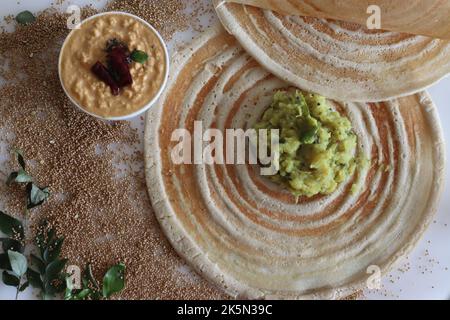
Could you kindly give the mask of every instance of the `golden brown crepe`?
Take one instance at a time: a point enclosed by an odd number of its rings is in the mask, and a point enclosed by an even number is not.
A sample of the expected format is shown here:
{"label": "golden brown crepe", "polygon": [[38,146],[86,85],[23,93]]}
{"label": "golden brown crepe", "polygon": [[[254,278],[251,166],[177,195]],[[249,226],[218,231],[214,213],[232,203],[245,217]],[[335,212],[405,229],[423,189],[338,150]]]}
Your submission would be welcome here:
{"label": "golden brown crepe", "polygon": [[254,7],[231,3],[224,3],[216,8],[218,16],[225,27],[258,62],[274,74],[292,84],[307,91],[314,92],[339,101],[382,101],[415,93],[422,90],[435,83],[450,72],[450,42],[426,37],[394,32],[369,30],[357,24],[307,17],[285,15]]}
{"label": "golden brown crepe", "polygon": [[[384,273],[399,258],[407,254],[418,240],[432,219],[443,184],[444,157],[442,134],[436,109],[426,92],[388,102],[374,103],[330,103],[349,118],[359,139],[359,148],[372,159],[370,168],[362,167],[332,195],[296,199],[287,191],[260,175],[259,167],[248,165],[175,165],[171,159],[172,148],[179,142],[170,140],[176,128],[185,128],[192,132],[195,120],[202,120],[204,129],[251,128],[270,103],[275,91],[291,86],[268,72],[246,53],[233,37],[218,26],[207,32],[174,57],[168,87],[158,104],[149,112],[146,122],[145,144],[147,184],[156,215],[165,233],[174,247],[198,272],[234,297],[262,299],[277,298],[340,298],[364,287],[369,275],[365,272],[370,265],[377,265]],[[350,189],[354,182],[361,185],[354,194]]]}
{"label": "golden brown crepe", "polygon": [[450,0],[342,0],[338,1],[334,0],[220,0],[216,3],[231,2],[251,5],[289,15],[297,15],[333,19],[344,21],[357,23],[366,26],[367,22],[373,11],[368,11],[369,7],[375,5],[380,8],[381,22],[381,29],[386,30],[421,35],[450,40],[450,24],[448,20],[450,16]]}

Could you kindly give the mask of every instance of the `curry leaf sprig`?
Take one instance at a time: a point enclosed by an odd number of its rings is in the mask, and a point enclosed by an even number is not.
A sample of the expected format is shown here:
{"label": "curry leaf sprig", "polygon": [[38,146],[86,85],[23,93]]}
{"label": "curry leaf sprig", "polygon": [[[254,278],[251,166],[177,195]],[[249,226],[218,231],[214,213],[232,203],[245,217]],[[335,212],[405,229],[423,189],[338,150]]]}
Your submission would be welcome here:
{"label": "curry leaf sprig", "polygon": [[15,150],[16,157],[18,162],[20,166],[19,170],[11,173],[8,178],[6,183],[9,187],[13,183],[21,184],[26,183],[27,203],[27,210],[32,209],[43,204],[50,196],[50,192],[48,187],[41,188],[36,184],[31,176],[26,169],[26,163],[24,159],[23,153],[19,150]]}
{"label": "curry leaf sprig", "polygon": [[[16,297],[30,285],[40,290],[44,299],[49,299],[65,291],[65,300],[108,299],[112,295],[121,291],[125,286],[125,265],[121,264],[116,265],[109,269],[105,275],[101,288],[92,273],[92,267],[88,265],[83,276],[83,288],[75,289],[71,277],[64,272],[68,260],[60,257],[64,238],[57,236],[55,230],[49,226],[48,222],[43,220],[38,227],[38,231],[34,239],[34,243],[38,249],[39,255],[31,253],[29,258],[33,267],[31,268],[24,253],[25,232],[23,222],[0,211],[0,233],[7,237],[0,237],[0,241],[3,252],[0,252],[0,270],[4,270],[1,279],[5,285],[16,287]],[[22,151],[15,150],[20,169],[10,174],[7,180],[7,185],[26,183],[27,197],[27,210],[41,205],[50,195],[48,188],[41,188],[34,183],[32,178],[26,170],[26,165]]]}
{"label": "curry leaf sprig", "polygon": [[74,286],[72,275],[67,275],[66,280],[66,292],[64,298],[66,300],[97,300],[110,298],[113,294],[121,292],[125,286],[125,264],[119,263],[108,270],[103,278],[102,288],[95,279],[92,272],[92,268],[90,264],[87,265],[82,278],[82,289],[75,289]]}
{"label": "curry leaf sprig", "polygon": [[11,271],[5,270],[2,275],[2,279],[5,284],[9,286],[12,286],[16,288],[16,295],[15,297],[17,301],[19,293],[25,290],[29,285],[29,281],[22,282],[28,268],[28,264],[27,259],[22,253],[13,251],[8,249],[9,262],[11,267]]}
{"label": "curry leaf sprig", "polygon": [[[29,268],[27,258],[23,255],[24,250],[25,232],[23,223],[19,220],[0,211],[0,230],[6,237],[0,238],[3,252],[0,255],[0,269],[4,270],[2,274],[2,280],[5,285],[16,287],[16,300],[19,293],[25,290],[30,284],[41,289],[44,297],[50,297],[59,289],[54,287],[57,283],[56,278],[63,278],[61,273],[62,269],[58,271],[51,263],[59,257],[62,243],[62,239],[53,239],[49,237],[55,234],[53,228],[48,232],[46,242],[43,246],[47,248],[41,254],[45,253],[45,259],[43,260],[32,254],[31,259],[34,263],[39,265],[39,273]],[[26,163],[23,154],[20,150],[15,150],[17,161],[20,167],[18,171],[12,172],[5,183],[9,186],[13,183],[21,184],[26,183],[27,198],[27,202],[26,206],[27,210],[34,208],[44,203],[50,194],[47,188],[41,188],[34,183],[33,179],[26,169]]]}
{"label": "curry leaf sprig", "polygon": [[19,170],[11,173],[8,178],[6,183],[9,187],[13,182],[20,183],[28,183],[33,181],[32,177],[26,172],[26,165],[22,151],[18,150],[13,151],[15,152],[20,168]]}
{"label": "curry leaf sprig", "polygon": [[42,299],[47,300],[64,291],[65,287],[64,278],[64,271],[68,260],[60,258],[60,255],[64,239],[61,237],[57,237],[54,229],[48,227],[48,221],[42,221],[39,227],[39,230],[35,238],[35,244],[39,250],[39,256],[32,254],[30,256],[32,263],[38,271],[30,268],[27,271],[28,280],[32,287],[42,290]]}
{"label": "curry leaf sprig", "polygon": [[2,274],[2,280],[6,286],[12,286],[16,288],[16,300],[19,293],[25,290],[29,285],[28,281],[22,283],[23,277],[25,275],[27,267],[27,259],[23,254],[24,248],[23,244],[24,238],[24,230],[22,222],[0,211],[0,231],[8,237],[0,238],[0,240],[2,247],[3,253],[0,253],[0,269],[4,270]]}
{"label": "curry leaf sprig", "polygon": [[12,250],[16,252],[23,253],[24,248],[23,243],[25,235],[24,232],[22,222],[0,211],[0,231],[7,237],[0,238],[0,242],[2,246],[3,253],[0,253],[0,269],[12,271],[11,264],[9,260],[8,251]]}
{"label": "curry leaf sprig", "polygon": [[57,238],[54,229],[48,228],[48,223],[45,221],[40,224],[39,231],[35,238],[35,243],[39,250],[39,256],[30,253],[31,264],[39,271],[36,271],[28,266],[28,262],[23,253],[25,248],[23,244],[24,238],[23,224],[19,220],[0,211],[0,231],[10,238],[0,238],[2,246],[3,253],[0,253],[0,269],[4,270],[2,274],[2,280],[5,285],[16,287],[16,300],[19,293],[23,291],[30,285],[33,287],[41,290],[43,299],[48,299],[53,297],[58,293],[63,292],[65,287],[63,270],[64,270],[67,260],[59,258],[63,242],[63,238]]}

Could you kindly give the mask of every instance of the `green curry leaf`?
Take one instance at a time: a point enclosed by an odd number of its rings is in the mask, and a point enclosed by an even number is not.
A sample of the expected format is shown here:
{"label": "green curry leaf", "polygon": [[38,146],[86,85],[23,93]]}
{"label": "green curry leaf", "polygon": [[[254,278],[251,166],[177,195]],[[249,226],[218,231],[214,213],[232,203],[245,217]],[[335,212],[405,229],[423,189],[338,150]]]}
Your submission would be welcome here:
{"label": "green curry leaf", "polygon": [[27,188],[27,209],[31,209],[36,207],[42,205],[46,199],[50,196],[50,192],[48,188],[42,188],[42,189],[35,184],[33,183],[28,183]]}
{"label": "green curry leaf", "polygon": [[108,298],[112,295],[121,291],[125,286],[125,265],[121,263],[110,268],[105,275],[103,281],[103,297]]}
{"label": "green curry leaf", "polygon": [[0,211],[0,231],[9,237],[11,237],[19,235],[21,241],[24,237],[24,231],[23,227],[22,222]]}
{"label": "green curry leaf", "polygon": [[16,20],[19,24],[23,25],[27,25],[33,23],[36,19],[34,15],[29,11],[23,11],[16,16]]}
{"label": "green curry leaf", "polygon": [[32,269],[28,268],[26,275],[29,283],[33,288],[41,289],[42,291],[43,287],[43,283],[40,274]]}
{"label": "green curry leaf", "polygon": [[130,58],[134,61],[142,64],[145,63],[148,59],[149,57],[147,53],[143,51],[137,50],[135,50],[131,53]]}
{"label": "green curry leaf", "polygon": [[2,279],[4,284],[8,286],[17,287],[20,285],[20,279],[14,275],[10,274],[8,271],[4,271],[2,275]]}
{"label": "green curry leaf", "polygon": [[15,275],[19,278],[21,278],[27,271],[28,267],[27,258],[22,254],[21,253],[9,250],[8,255],[12,270]]}
{"label": "green curry leaf", "polygon": [[17,240],[10,238],[0,238],[0,242],[2,243],[2,248],[4,252],[8,252],[6,251],[10,250],[22,253],[24,248],[21,242]]}
{"label": "green curry leaf", "polygon": [[9,260],[8,254],[6,253],[1,253],[0,256],[0,269],[5,270],[7,270],[11,271],[11,266]]}

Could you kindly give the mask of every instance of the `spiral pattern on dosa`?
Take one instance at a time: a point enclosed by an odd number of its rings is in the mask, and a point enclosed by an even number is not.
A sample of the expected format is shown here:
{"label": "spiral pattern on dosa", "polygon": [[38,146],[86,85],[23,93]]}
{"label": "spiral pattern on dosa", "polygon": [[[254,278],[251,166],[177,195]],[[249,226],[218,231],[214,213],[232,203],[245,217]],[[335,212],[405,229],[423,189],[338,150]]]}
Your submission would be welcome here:
{"label": "spiral pattern on dosa", "polygon": [[450,72],[450,42],[426,37],[393,32],[368,30],[356,24],[306,17],[282,15],[271,11],[233,3],[226,3],[217,7],[216,11],[225,28],[236,37],[241,44],[254,58],[275,75],[304,90],[317,93],[339,101],[382,101],[415,93],[435,83]]}
{"label": "spiral pattern on dosa", "polygon": [[[361,288],[368,277],[366,270],[369,265],[377,265],[385,272],[396,259],[408,252],[420,236],[432,218],[442,186],[443,158],[443,146],[439,120],[434,106],[426,92],[385,103],[331,103],[335,108],[349,117],[359,138],[359,148],[371,157],[372,166],[366,170],[361,168],[332,195],[298,199],[298,203],[288,192],[259,175],[259,167],[249,165],[175,165],[171,159],[172,149],[179,141],[171,141],[172,132],[178,128],[185,128],[192,132],[195,120],[203,120],[203,129],[250,128],[269,104],[275,91],[290,86],[266,71],[241,48],[236,41],[221,28],[213,28],[174,57],[168,88],[158,104],[148,113],[145,137],[147,184],[156,215],[165,233],[174,247],[197,271],[235,297],[252,298],[339,298]],[[349,192],[353,182],[362,184],[357,193]]]}

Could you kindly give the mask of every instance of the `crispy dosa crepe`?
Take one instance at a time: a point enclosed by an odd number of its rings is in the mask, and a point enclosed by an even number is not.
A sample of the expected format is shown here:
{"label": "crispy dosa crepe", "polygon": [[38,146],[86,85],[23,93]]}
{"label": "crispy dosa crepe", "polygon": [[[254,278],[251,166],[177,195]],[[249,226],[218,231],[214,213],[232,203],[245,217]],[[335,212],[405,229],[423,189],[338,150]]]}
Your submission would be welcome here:
{"label": "crispy dosa crepe", "polygon": [[216,11],[225,28],[235,36],[244,48],[263,66],[280,78],[304,90],[314,92],[336,100],[345,101],[382,101],[415,93],[435,83],[450,72],[450,42],[427,37],[386,31],[373,31],[356,24],[316,18],[284,15],[273,11],[232,3],[226,3],[217,7]]}
{"label": "crispy dosa crepe", "polygon": [[369,17],[375,12],[368,8],[374,5],[380,7],[381,23],[381,29],[391,31],[403,32],[413,34],[430,36],[430,37],[450,40],[450,23],[447,22],[450,15],[450,0],[342,0],[338,1],[334,0],[221,0],[216,3],[219,4],[225,2],[241,3],[275,11],[287,15],[296,15],[332,19],[357,23],[366,26]]}
{"label": "crispy dosa crepe", "polygon": [[[251,128],[271,102],[274,92],[291,86],[269,73],[247,54],[234,38],[220,27],[211,29],[174,57],[168,87],[160,101],[149,111],[146,122],[145,144],[147,184],[154,209],[163,230],[174,247],[198,272],[234,297],[249,298],[341,298],[365,286],[368,266],[377,265],[384,273],[398,259],[410,251],[432,219],[443,184],[444,157],[442,135],[436,109],[426,92],[388,102],[376,103],[345,103],[331,102],[331,106],[349,118],[358,137],[359,149],[371,159],[370,167],[361,167],[331,195],[296,199],[289,191],[261,176],[258,165],[206,165],[174,164],[171,156],[173,149],[179,142],[171,140],[174,129],[183,128],[193,133],[195,120],[202,120],[203,129],[216,128],[223,132],[227,129]],[[361,185],[355,192],[350,192],[354,183]]]}

